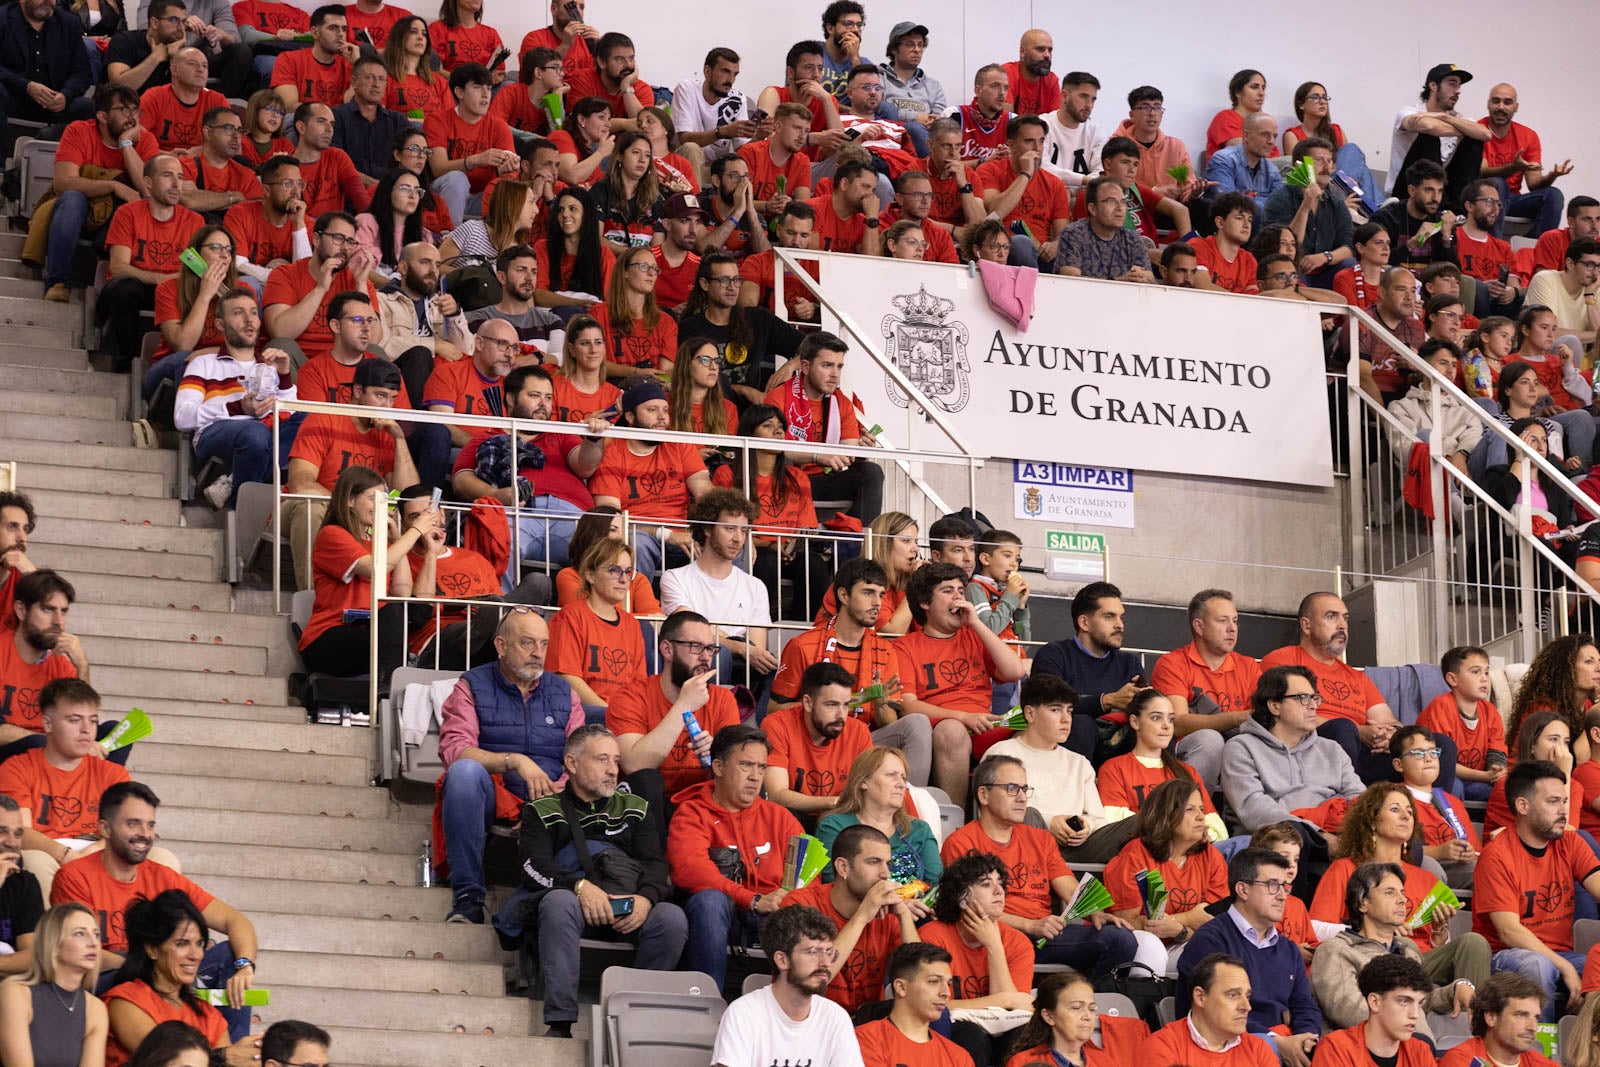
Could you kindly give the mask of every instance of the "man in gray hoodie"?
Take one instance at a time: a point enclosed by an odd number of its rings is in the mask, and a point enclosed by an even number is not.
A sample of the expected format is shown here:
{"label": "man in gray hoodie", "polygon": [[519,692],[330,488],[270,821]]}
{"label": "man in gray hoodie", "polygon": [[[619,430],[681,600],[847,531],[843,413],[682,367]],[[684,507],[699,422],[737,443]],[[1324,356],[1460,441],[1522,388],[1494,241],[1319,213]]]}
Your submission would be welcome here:
{"label": "man in gray hoodie", "polygon": [[1298,809],[1313,808],[1337,796],[1353,799],[1365,789],[1341,745],[1317,734],[1317,715],[1321,702],[1315,674],[1307,667],[1281,666],[1263,672],[1252,698],[1252,713],[1223,747],[1221,780],[1228,803],[1247,833],[1274,822],[1294,821],[1305,842],[1299,876],[1309,887],[1326,869],[1335,838],[1292,813]]}

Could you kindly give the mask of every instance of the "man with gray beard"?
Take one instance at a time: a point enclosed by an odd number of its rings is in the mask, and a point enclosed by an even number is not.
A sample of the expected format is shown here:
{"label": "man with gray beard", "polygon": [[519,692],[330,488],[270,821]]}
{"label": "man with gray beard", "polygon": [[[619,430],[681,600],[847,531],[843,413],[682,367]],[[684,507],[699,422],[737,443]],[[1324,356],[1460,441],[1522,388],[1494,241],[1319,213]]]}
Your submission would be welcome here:
{"label": "man with gray beard", "polygon": [[565,789],[532,802],[523,812],[520,845],[525,890],[495,920],[503,930],[510,911],[537,920],[537,947],[544,984],[544,1016],[548,1037],[570,1038],[578,1009],[577,986],[571,977],[579,973],[580,937],[632,941],[638,948],[633,967],[668,971],[675,966],[687,939],[685,912],[669,900],[672,890],[664,853],[664,829],[660,811],[642,796],[618,790],[621,762],[618,741],[603,725],[585,725],[568,737],[561,765],[567,777]]}

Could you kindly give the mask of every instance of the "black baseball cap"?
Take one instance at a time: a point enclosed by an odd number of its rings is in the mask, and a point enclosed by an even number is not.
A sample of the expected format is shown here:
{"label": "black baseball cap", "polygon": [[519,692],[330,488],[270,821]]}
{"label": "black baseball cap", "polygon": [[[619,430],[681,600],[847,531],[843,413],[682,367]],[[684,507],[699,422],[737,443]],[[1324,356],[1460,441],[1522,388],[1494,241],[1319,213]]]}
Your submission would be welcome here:
{"label": "black baseball cap", "polygon": [[1425,78],[1425,82],[1442,82],[1446,77],[1454,76],[1458,78],[1461,84],[1465,84],[1473,79],[1473,75],[1468,71],[1450,63],[1440,63],[1430,69]]}

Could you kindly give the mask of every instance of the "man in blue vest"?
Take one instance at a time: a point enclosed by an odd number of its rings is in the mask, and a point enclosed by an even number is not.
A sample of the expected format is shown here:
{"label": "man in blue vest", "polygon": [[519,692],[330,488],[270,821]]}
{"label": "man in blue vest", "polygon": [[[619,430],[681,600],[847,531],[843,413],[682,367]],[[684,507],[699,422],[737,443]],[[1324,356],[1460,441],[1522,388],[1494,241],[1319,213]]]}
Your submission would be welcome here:
{"label": "man in blue vest", "polygon": [[618,791],[621,753],[616,739],[603,725],[582,726],[568,738],[562,765],[567,775],[564,790],[531,802],[523,814],[520,845],[525,892],[537,913],[537,953],[544,982],[543,1012],[549,1037],[569,1038],[577,1016],[580,937],[586,936],[632,942],[638,947],[633,967],[649,970],[674,969],[687,939],[686,913],[669,899],[673,891],[664,854],[663,812],[640,795]]}
{"label": "man in blue vest", "polygon": [[498,820],[515,821],[523,802],[553,795],[564,783],[563,755],[567,737],[585,723],[581,704],[564,679],[543,669],[550,636],[544,620],[528,606],[511,607],[498,627],[494,642],[498,659],[465,672],[442,707],[440,755],[446,768],[440,793],[440,811],[453,896],[448,923],[484,923],[484,851],[488,827]]}

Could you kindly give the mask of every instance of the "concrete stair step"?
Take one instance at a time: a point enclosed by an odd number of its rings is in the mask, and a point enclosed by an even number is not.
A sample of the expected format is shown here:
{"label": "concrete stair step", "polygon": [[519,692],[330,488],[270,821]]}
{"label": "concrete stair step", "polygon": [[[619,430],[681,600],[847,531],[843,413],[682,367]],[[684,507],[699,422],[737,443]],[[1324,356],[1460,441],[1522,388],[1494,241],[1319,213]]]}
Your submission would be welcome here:
{"label": "concrete stair step", "polygon": [[71,616],[75,633],[120,636],[133,631],[148,639],[172,641],[192,641],[235,646],[242,645],[271,648],[290,641],[287,617],[217,611],[157,608],[108,603],[75,604]]}
{"label": "concrete stair step", "polygon": [[[236,747],[178,742],[182,736],[174,729],[171,743],[157,743],[154,739],[136,746],[129,763],[136,776],[147,771],[172,774],[212,773],[233,775],[237,778],[283,784],[302,783],[361,786],[371,785],[372,769],[370,760],[353,756],[241,749]],[[238,862],[237,847],[226,847],[231,862]]]}
{"label": "concrete stair step", "polygon": [[435,1067],[444,1063],[454,1067],[506,1067],[512,1063],[531,1067],[585,1067],[588,1051],[587,1041],[469,1034],[424,1034],[408,1031],[328,1026],[333,1051],[340,1066],[361,1064],[391,1067]]}
{"label": "concrete stair step", "polygon": [[[35,365],[58,366],[70,369],[87,369],[87,356],[82,346],[80,322],[83,314],[83,306],[79,303],[71,306],[55,305],[57,317],[38,325],[26,325],[13,321],[7,321],[3,332],[9,347],[53,350],[58,354],[53,361]],[[27,358],[12,357],[3,361],[27,364],[38,357],[30,353]]]}
{"label": "concrete stair step", "polygon": [[50,565],[59,570],[91,570],[109,578],[119,577],[163,579],[172,581],[221,580],[221,566],[213,554],[191,554],[156,550],[124,549],[83,545],[54,545],[49,551]]}
{"label": "concrete stair step", "polygon": [[[240,846],[206,841],[181,841],[177,843],[163,833],[163,843],[179,855],[185,872],[203,884],[202,876],[247,876],[247,871],[265,871],[311,881],[357,885],[411,887],[416,880],[417,856],[394,853],[374,853],[252,844],[246,857],[241,855]],[[358,948],[348,948],[340,939],[314,946],[306,951],[365,952]],[[413,843],[419,853],[424,835],[419,827]],[[405,953],[383,950],[372,954],[400,956]],[[263,944],[285,949],[293,947],[263,940]],[[241,816],[240,836],[248,836],[248,830]]]}
{"label": "concrete stair step", "polygon": [[56,418],[69,417],[110,420],[121,419],[124,406],[117,397],[97,392],[47,391],[43,388],[19,381],[8,383],[0,380],[0,412],[34,415],[44,415]]}
{"label": "concrete stair step", "polygon": [[245,811],[338,817],[386,818],[395,813],[398,821],[415,821],[431,814],[426,811],[418,816],[405,815],[406,808],[395,803],[386,790],[374,787],[296,784],[293,789],[284,789],[274,783],[224,776],[143,774],[138,777],[157,791],[165,804],[187,808],[214,808],[232,811]]}
{"label": "concrete stair step", "polygon": [[[72,466],[110,471],[135,471],[161,473],[170,479],[175,478],[177,453],[168,450],[82,445],[75,445],[71,454]],[[0,457],[22,463],[60,464],[63,453],[59,445],[51,442],[21,439],[9,435],[0,437]],[[11,368],[0,363],[0,374]],[[96,375],[116,379],[116,375]],[[35,373],[69,373],[39,371]]]}
{"label": "concrete stair step", "polygon": [[41,279],[35,269],[26,266],[19,260],[0,260],[0,296],[27,299],[41,299],[44,290]]}
{"label": "concrete stair step", "polygon": [[10,231],[0,231],[0,256],[20,261],[20,257],[26,240],[26,234],[22,232]]}
{"label": "concrete stair step", "polygon": [[[255,753],[277,753],[342,756],[371,759],[377,736],[375,730],[313,725],[303,720],[297,724],[232,720],[210,717],[166,715],[163,720],[170,728],[158,731],[146,744],[174,743],[236,750],[239,759],[250,760]],[[257,679],[281,685],[282,679]]]}
{"label": "concrete stair step", "polygon": [[[297,986],[274,985],[271,1007],[259,1010],[264,1022],[276,1019],[333,1019],[403,1034],[409,1042],[422,1035],[454,1036],[479,1035],[499,1039],[528,1037],[533,1024],[534,1003],[522,998],[462,996],[458,995]],[[335,1039],[334,1047],[342,1057],[352,1054]],[[508,1058],[497,1062],[510,1063]]]}
{"label": "concrete stair step", "polygon": [[97,636],[82,638],[82,643],[91,663],[97,668],[104,666],[142,667],[154,662],[170,670],[226,672],[234,669],[243,674],[261,675],[266,672],[266,649],[183,642],[170,642],[146,640],[135,637],[120,638]]}
{"label": "concrete stair step", "polygon": [[[305,952],[282,952],[265,948],[258,955],[263,974],[289,976],[284,980],[299,985],[322,986],[402,992],[425,992],[480,996],[502,996],[505,986],[503,966],[498,963],[473,963]],[[278,984],[275,976],[272,983],[262,980],[270,989]]]}
{"label": "concrete stair step", "polygon": [[[192,527],[159,528],[84,519],[62,519],[40,524],[30,539],[30,545],[70,546],[154,554],[179,554],[184,556],[209,558],[219,565],[225,552],[225,534],[223,530]],[[160,453],[135,452],[139,455],[160,455]]]}
{"label": "concrete stair step", "polygon": [[57,519],[83,519],[145,527],[177,527],[182,515],[182,503],[169,497],[118,495],[103,490],[96,492],[81,492],[39,488],[28,485],[31,465],[22,463],[19,467],[19,480],[28,493],[41,520]]}
{"label": "concrete stair step", "polygon": [[[68,330],[27,330],[13,326],[6,329],[5,336],[10,343],[0,345],[0,365],[12,367],[50,368],[68,371],[87,371],[89,367],[87,354],[83,349],[72,347]],[[46,335],[41,337],[21,337],[19,333]]]}
{"label": "concrete stair step", "polygon": [[41,327],[59,330],[64,328],[62,323],[71,321],[70,329],[75,333],[83,311],[81,306],[64,305],[43,300],[43,283],[37,285],[32,295],[0,295],[0,322],[8,325]]}
{"label": "concrete stair step", "polygon": [[[429,824],[425,821],[408,824],[388,819],[249,812],[247,819],[252,846],[263,845],[416,856],[422,839],[429,834]],[[178,808],[163,804],[159,819],[163,835],[190,841],[239,842],[242,816],[239,812],[209,808]],[[290,910],[287,903],[277,910]]]}
{"label": "concrete stair step", "polygon": [[[143,667],[108,666],[93,672],[94,685],[109,693],[134,694],[149,698],[166,697],[203,701],[207,700],[240,704],[254,703],[287,705],[286,681],[280,677],[270,677],[242,672],[211,672]],[[196,728],[204,732],[214,720],[196,719]],[[267,747],[284,747],[293,749],[294,745],[274,743]],[[232,730],[231,726],[222,726],[222,730]],[[208,740],[199,743],[215,743]]]}
{"label": "concrete stair step", "polygon": [[[282,951],[327,951],[331,948],[348,953],[408,958],[413,957],[479,962],[499,962],[506,958],[491,927],[466,924],[429,923],[267,912],[256,912],[250,916],[263,943]],[[180,858],[185,854],[174,847]]]}
{"label": "concrete stair step", "polygon": [[99,602],[158,608],[195,608],[214,611],[227,611],[231,601],[231,588],[226,584],[212,580],[200,581],[176,581],[63,570],[64,576],[75,585],[80,602]]}
{"label": "concrete stair step", "polygon": [[[132,447],[131,425],[126,422],[106,419],[61,417],[56,415],[17,414],[6,416],[7,434],[69,444],[78,443]],[[0,323],[0,330],[9,329]]]}
{"label": "concrete stair step", "polygon": [[22,393],[47,394],[63,394],[71,396],[111,398],[118,402],[119,417],[128,397],[129,385],[126,375],[47,366],[33,367],[0,362],[0,389]]}
{"label": "concrete stair step", "polygon": [[[156,497],[165,498],[171,494],[172,479],[163,472],[149,471],[107,470],[69,465],[74,445],[70,438],[44,437],[55,445],[57,456],[54,463],[19,462],[19,483],[23,489],[45,489],[99,495]],[[47,416],[20,415],[6,417],[7,425],[19,431],[27,420],[41,419],[66,424],[78,423],[115,429],[127,438],[128,423],[93,420],[60,419],[52,420]],[[126,439],[102,442],[111,447],[133,450],[130,441]]]}
{"label": "concrete stair step", "polygon": [[113,715],[137,706],[154,716],[186,718],[205,718],[238,724],[241,728],[256,723],[269,723],[295,725],[306,723],[306,713],[301,705],[242,704],[157,698],[133,694],[102,693],[102,708]]}
{"label": "concrete stair step", "polygon": [[[260,910],[267,910],[412,922],[443,923],[449,912],[451,893],[448,888],[421,888],[410,886],[382,886],[309,881],[283,878],[257,878],[233,876],[210,876],[206,882],[207,890],[248,914]],[[161,825],[166,826],[166,813],[163,809]]]}

